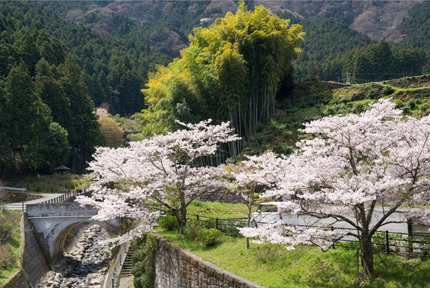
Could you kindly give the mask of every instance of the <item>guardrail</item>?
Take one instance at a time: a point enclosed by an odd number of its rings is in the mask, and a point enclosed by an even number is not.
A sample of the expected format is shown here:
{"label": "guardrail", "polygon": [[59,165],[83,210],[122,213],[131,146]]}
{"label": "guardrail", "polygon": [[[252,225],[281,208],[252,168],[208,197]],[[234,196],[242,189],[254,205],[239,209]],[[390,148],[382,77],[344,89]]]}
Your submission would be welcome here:
{"label": "guardrail", "polygon": [[[408,233],[393,232],[385,231],[378,231],[373,235],[372,240],[373,246],[375,250],[389,254],[395,254],[410,257],[419,257],[423,259],[430,258],[430,233],[413,233],[412,224],[408,221]],[[209,228],[215,228],[221,231],[226,235],[243,237],[236,228],[246,227],[246,219],[225,219],[215,218],[198,215],[190,214],[187,220],[192,223],[199,223],[202,227]],[[357,240],[348,240],[344,239],[341,241],[333,243],[332,247],[343,247],[356,249],[360,247]],[[330,226],[322,227],[327,229],[356,230],[351,228],[335,227]],[[304,225],[295,225],[295,227],[322,228],[318,226]]]}
{"label": "guardrail", "polygon": [[[59,195],[56,197],[45,200],[46,201],[36,202],[39,204],[44,204],[61,203],[70,199],[73,197],[87,193],[88,192],[84,189],[75,189],[77,190],[69,191],[64,191],[63,194]],[[21,201],[23,202],[13,203],[17,206],[11,209],[17,210],[21,210],[22,212],[26,212],[27,203],[25,201]]]}
{"label": "guardrail", "polygon": [[104,280],[103,288],[115,288],[118,277],[120,274],[123,265],[130,247],[131,242],[127,242],[127,243],[121,245],[118,253],[115,259],[113,264],[108,271],[105,277],[105,282]]}

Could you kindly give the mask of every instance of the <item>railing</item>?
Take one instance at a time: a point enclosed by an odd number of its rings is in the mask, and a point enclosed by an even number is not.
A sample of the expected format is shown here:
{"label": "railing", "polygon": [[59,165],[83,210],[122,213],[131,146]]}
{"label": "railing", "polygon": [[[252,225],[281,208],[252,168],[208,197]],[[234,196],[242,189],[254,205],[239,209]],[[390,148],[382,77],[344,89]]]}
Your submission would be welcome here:
{"label": "railing", "polygon": [[[87,193],[85,189],[78,189],[71,191],[67,191],[63,192],[63,194],[56,196],[58,197],[51,198],[41,202],[38,202],[38,204],[44,204],[61,203],[68,200],[73,197],[83,194]],[[23,212],[25,212],[27,204],[23,201],[22,200],[20,207],[17,209],[20,210]]]}
{"label": "railing", "polygon": [[[375,250],[389,254],[395,254],[413,258],[418,257],[425,259],[430,258],[430,233],[413,233],[409,222],[408,225],[408,229],[409,233],[405,233],[384,231],[378,231],[373,235],[372,240],[373,246]],[[242,237],[237,228],[246,227],[246,219],[223,219],[190,214],[187,221],[193,223],[199,223],[202,227],[209,228],[215,228],[221,231],[226,235]],[[344,239],[341,241],[333,243],[332,247],[359,248],[359,244],[358,240]],[[325,229],[335,229],[357,231],[351,228],[333,227],[330,226]],[[294,225],[297,227],[322,228],[318,226],[300,225]]]}
{"label": "railing", "polygon": [[113,264],[108,271],[105,277],[105,282],[104,280],[103,288],[115,288],[118,277],[119,276],[126,257],[129,250],[130,244],[132,242],[127,242],[129,243],[122,244],[116,257]]}

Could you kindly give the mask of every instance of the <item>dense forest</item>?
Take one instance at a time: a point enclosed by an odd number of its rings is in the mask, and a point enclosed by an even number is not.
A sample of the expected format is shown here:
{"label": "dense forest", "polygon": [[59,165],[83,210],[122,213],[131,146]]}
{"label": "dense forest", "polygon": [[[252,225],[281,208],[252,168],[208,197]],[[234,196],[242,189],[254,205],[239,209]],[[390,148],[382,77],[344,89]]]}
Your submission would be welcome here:
{"label": "dense forest", "polygon": [[[430,10],[430,3],[425,1],[412,7],[407,18],[393,31],[397,43],[375,40],[350,28],[354,15],[330,9],[311,18],[303,18],[284,9],[272,14],[265,8],[256,8],[253,1],[245,1],[249,11],[235,2],[223,6],[203,1],[176,1],[167,5],[164,1],[122,3],[115,1],[71,1],[13,2],[1,1],[0,6],[0,137],[0,175],[23,173],[51,173],[54,166],[67,163],[75,172],[82,172],[96,145],[120,145],[123,141],[117,137],[122,131],[115,122],[142,132],[139,138],[176,129],[175,118],[188,123],[210,118],[217,122],[229,120],[246,142],[251,138],[259,123],[266,123],[275,110],[275,97],[287,99],[295,81],[310,78],[346,82],[348,71],[352,83],[369,82],[430,73],[430,50],[426,32],[429,28],[427,15]],[[102,107],[113,116],[98,119],[94,112],[96,107]],[[243,147],[229,147],[230,153],[235,156]],[[150,12],[143,15],[141,4]],[[112,140],[106,133],[117,134]]]}
{"label": "dense forest", "polygon": [[9,2],[1,1],[0,6],[0,131],[1,144],[0,167],[2,175],[19,171],[48,173],[59,164],[69,164],[74,172],[82,172],[86,163],[91,157],[95,146],[104,143],[94,111],[95,106],[103,105],[114,113],[131,114],[145,107],[143,96],[140,90],[149,72],[155,69],[155,63],[166,63],[170,57],[152,51],[142,42],[139,47],[132,43],[111,38],[106,39],[82,25],[69,24],[39,4],[22,2]]}

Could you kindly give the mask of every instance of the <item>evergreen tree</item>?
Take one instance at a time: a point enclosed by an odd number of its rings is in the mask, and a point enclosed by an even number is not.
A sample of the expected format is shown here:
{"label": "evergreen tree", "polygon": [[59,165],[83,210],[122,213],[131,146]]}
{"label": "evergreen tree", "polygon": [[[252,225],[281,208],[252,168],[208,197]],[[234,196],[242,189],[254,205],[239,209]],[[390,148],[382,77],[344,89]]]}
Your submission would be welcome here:
{"label": "evergreen tree", "polygon": [[29,147],[38,145],[43,139],[44,132],[48,130],[52,119],[49,108],[34,90],[34,87],[26,65],[21,61],[19,65],[11,70],[6,79],[5,88],[6,92],[3,102],[1,128],[5,137],[4,140],[14,152],[18,152],[21,160],[24,159],[25,150]]}
{"label": "evergreen tree", "polygon": [[95,150],[95,146],[99,144],[101,140],[97,118],[93,112],[95,108],[93,102],[85,92],[83,83],[78,69],[72,56],[68,54],[65,61],[60,67],[60,71],[62,75],[60,82],[63,91],[70,102],[70,117],[66,128],[69,134],[69,143],[72,148],[71,153],[71,162],[72,170],[76,172],[83,172],[86,162],[90,159],[92,154]]}

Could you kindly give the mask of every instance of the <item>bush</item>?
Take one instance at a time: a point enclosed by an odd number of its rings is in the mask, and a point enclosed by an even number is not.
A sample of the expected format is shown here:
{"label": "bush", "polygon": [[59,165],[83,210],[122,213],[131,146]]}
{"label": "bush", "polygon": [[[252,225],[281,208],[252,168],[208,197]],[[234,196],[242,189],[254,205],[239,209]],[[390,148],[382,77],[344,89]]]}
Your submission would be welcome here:
{"label": "bush", "polygon": [[263,142],[263,137],[261,135],[257,134],[256,135],[255,134],[253,138],[260,146]]}
{"label": "bush", "polygon": [[338,101],[341,103],[345,103],[344,104],[351,102],[351,98],[349,97],[344,97]]}
{"label": "bush", "polygon": [[369,99],[374,99],[378,97],[379,96],[379,92],[376,88],[372,88],[368,90],[366,94],[366,98]]}
{"label": "bush", "polygon": [[177,220],[175,216],[169,215],[165,215],[159,222],[159,226],[163,228],[164,230],[169,231],[175,230],[178,226]]}
{"label": "bush", "polygon": [[9,245],[0,245],[0,268],[1,270],[5,269],[5,270],[12,264],[13,260],[13,256],[12,251]]}
{"label": "bush", "polygon": [[257,123],[256,128],[256,132],[259,133],[263,131],[264,129],[264,125],[261,123]]}
{"label": "bush", "polygon": [[364,112],[366,109],[364,104],[363,103],[359,103],[354,107],[353,112],[357,114]]}
{"label": "bush", "polygon": [[184,235],[186,239],[193,240],[198,239],[199,232],[201,228],[199,222],[192,221],[188,220],[185,227],[184,228]]}
{"label": "bush", "polygon": [[213,246],[216,244],[221,242],[221,238],[222,234],[221,231],[214,228],[201,228],[198,234],[198,240],[203,244],[206,246]]}
{"label": "bush", "polygon": [[392,86],[388,85],[386,87],[385,85],[382,91],[384,95],[390,95],[394,93],[394,88]]}
{"label": "bush", "polygon": [[155,283],[155,257],[158,247],[158,239],[150,233],[146,233],[140,238],[133,240],[132,245],[135,252],[132,258],[133,264],[131,272],[133,276],[133,283],[135,288],[149,288],[154,287]]}
{"label": "bush", "polygon": [[5,210],[1,211],[0,212],[0,245],[5,243],[9,240],[12,235],[16,225],[19,225],[20,214],[12,212]]}

